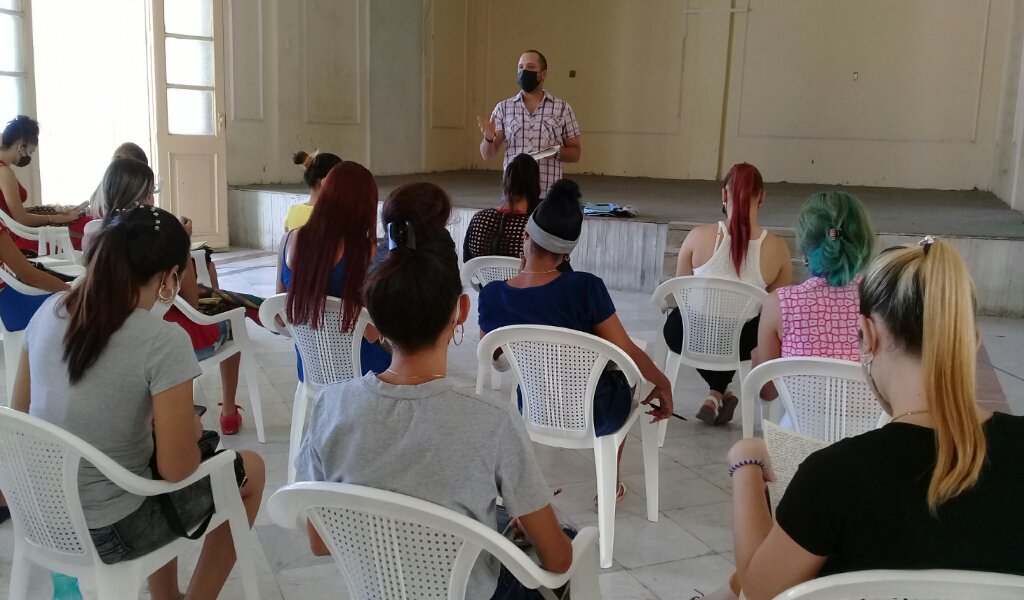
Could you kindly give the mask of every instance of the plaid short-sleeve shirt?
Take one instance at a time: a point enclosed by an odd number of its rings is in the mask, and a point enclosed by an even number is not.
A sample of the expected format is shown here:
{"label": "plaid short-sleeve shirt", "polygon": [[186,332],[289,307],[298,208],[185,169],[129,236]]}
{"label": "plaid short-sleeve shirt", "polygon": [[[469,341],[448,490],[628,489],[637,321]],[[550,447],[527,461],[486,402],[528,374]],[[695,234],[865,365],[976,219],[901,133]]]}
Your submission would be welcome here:
{"label": "plaid short-sleeve shirt", "polygon": [[[492,113],[496,131],[505,131],[505,147],[502,171],[518,154],[536,152],[579,136],[580,130],[573,110],[569,104],[545,91],[543,100],[534,113],[529,113],[523,100],[523,92],[498,103]],[[539,161],[541,190],[541,196],[544,197],[552,184],[562,177],[561,161],[553,156]]]}

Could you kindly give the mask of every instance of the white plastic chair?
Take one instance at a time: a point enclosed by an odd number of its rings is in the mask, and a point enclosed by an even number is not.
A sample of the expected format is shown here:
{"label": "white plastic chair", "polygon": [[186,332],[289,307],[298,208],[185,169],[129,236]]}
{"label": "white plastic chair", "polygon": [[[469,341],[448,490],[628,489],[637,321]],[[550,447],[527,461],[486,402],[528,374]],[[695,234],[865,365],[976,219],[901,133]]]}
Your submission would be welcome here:
{"label": "white plastic chair", "polygon": [[65,226],[54,226],[32,227],[26,226],[18,222],[5,212],[0,211],[0,221],[14,234],[22,238],[38,242],[37,258],[32,260],[49,268],[65,265],[78,265],[82,263],[81,253],[74,249],[71,240],[69,228]]}
{"label": "white plastic chair", "polygon": [[[25,334],[24,330],[16,331],[9,331],[1,318],[0,321],[0,332],[3,336],[4,361],[5,365],[6,405],[10,406],[12,398],[15,379],[19,368]],[[4,267],[0,265],[0,282],[22,294],[32,296],[50,295],[51,292],[32,287],[20,281]]]}
{"label": "white plastic chair", "polygon": [[[612,567],[616,497],[618,448],[635,422],[640,418],[647,503],[647,519],[652,522],[658,521],[658,470],[657,425],[651,424],[639,403],[651,389],[634,362],[623,350],[597,336],[565,328],[533,325],[518,325],[499,328],[486,334],[478,346],[478,364],[481,371],[491,368],[493,353],[500,348],[508,358],[522,391],[522,413],[528,433],[534,442],[561,448],[593,448],[595,457],[600,533],[601,567]],[[599,378],[610,362],[621,370],[634,391],[630,415],[619,431],[599,437],[594,434],[593,401]],[[477,394],[482,393],[482,377],[477,377]],[[510,397],[515,404],[518,397],[514,386]]]}
{"label": "white plastic chair", "polygon": [[520,270],[521,260],[517,258],[502,256],[480,256],[465,262],[460,269],[460,274],[464,287],[471,287],[478,292],[487,284],[494,281],[506,281],[518,275]]}
{"label": "white plastic chair", "polygon": [[12,600],[25,600],[32,564],[77,578],[94,577],[98,597],[107,600],[137,599],[144,578],[190,548],[200,546],[203,540],[193,541],[181,538],[143,557],[110,565],[104,564],[99,558],[91,538],[80,501],[78,482],[80,461],[85,461],[93,465],[109,480],[127,492],[140,496],[153,496],[178,490],[209,476],[216,510],[207,533],[227,521],[233,538],[242,582],[248,600],[259,599],[251,533],[234,474],[234,451],[225,451],[202,463],[193,475],[177,483],[146,479],[131,473],[91,445],[54,425],[8,408],[0,408],[0,482],[10,509],[15,536],[9,595]]}
{"label": "white plastic chair", "polygon": [[956,570],[872,570],[837,574],[812,580],[796,586],[777,596],[775,600],[889,600],[896,598],[907,600],[1018,600],[1024,597],[1024,577],[1006,574]]}
{"label": "white plastic chair", "polygon": [[[246,328],[246,312],[244,308],[239,307],[214,316],[208,316],[196,310],[180,296],[176,296],[173,303],[189,320],[200,325],[214,325],[226,321],[230,324],[231,336],[213,355],[199,363],[203,373],[209,373],[222,362],[235,354],[240,354],[240,379],[244,380],[249,392],[252,413],[257,432],[257,438],[260,443],[266,443],[261,401],[257,379],[256,366],[252,343]],[[169,305],[159,301],[154,304],[152,311],[159,316],[163,317],[169,309]],[[199,386],[198,377],[193,383],[194,387]]]}
{"label": "white plastic chair", "polygon": [[197,276],[197,282],[201,285],[212,288],[212,281],[209,273],[209,269],[206,260],[206,254],[205,249],[190,250],[190,255],[194,263]]}
{"label": "white plastic chair", "polygon": [[[679,307],[682,320],[682,354],[677,354],[669,350],[662,335],[658,335],[657,356],[665,355],[665,374],[671,382],[675,383],[681,363],[699,369],[721,371],[736,371],[740,391],[740,403],[744,402],[742,386],[749,363],[740,360],[739,345],[742,328],[751,319],[758,315],[767,293],[758,287],[735,280],[695,276],[680,276],[665,281],[653,292],[652,301],[664,314],[662,325],[671,309]],[[745,438],[753,434],[753,420],[744,418],[742,424]],[[663,445],[668,422],[663,420],[659,432],[659,445]]]}
{"label": "white plastic chair", "polygon": [[[293,405],[288,458],[288,483],[295,482],[296,470],[294,464],[301,442],[308,405],[325,385],[361,377],[362,372],[360,352],[363,333],[371,321],[364,307],[351,333],[341,332],[343,302],[339,298],[327,296],[319,328],[313,328],[308,324],[297,325],[288,322],[286,314],[287,294],[281,293],[266,299],[260,307],[260,319],[262,324],[272,331],[285,334],[294,341],[302,360],[304,380],[298,384]],[[277,325],[276,317],[280,317],[285,323],[285,332]]]}
{"label": "white plastic chair", "polygon": [[[481,256],[470,260],[463,264],[460,270],[460,274],[464,288],[470,287],[479,293],[485,285],[494,281],[506,281],[518,275],[520,270],[521,260],[517,258],[502,256]],[[501,371],[495,368],[491,372],[491,389],[499,390],[501,386]]]}
{"label": "white plastic chair", "polygon": [[290,485],[274,493],[267,504],[270,516],[279,526],[305,532],[307,521],[311,522],[329,549],[347,585],[350,599],[357,600],[386,598],[460,600],[464,598],[470,573],[482,552],[493,555],[526,587],[554,589],[569,583],[572,597],[591,600],[601,600],[595,551],[596,528],[583,528],[573,541],[573,562],[567,573],[559,574],[544,570],[522,551],[492,528],[453,510],[416,498],[383,490],[342,483],[305,482]]}
{"label": "white plastic chair", "polygon": [[772,421],[777,422],[782,410],[788,415],[795,431],[830,443],[876,429],[882,412],[881,406],[865,380],[861,365],[855,362],[815,357],[789,357],[768,361],[754,368],[743,381],[742,410],[744,423],[755,421],[755,399],[759,398],[761,388],[768,382],[774,382],[780,398],[771,402]]}

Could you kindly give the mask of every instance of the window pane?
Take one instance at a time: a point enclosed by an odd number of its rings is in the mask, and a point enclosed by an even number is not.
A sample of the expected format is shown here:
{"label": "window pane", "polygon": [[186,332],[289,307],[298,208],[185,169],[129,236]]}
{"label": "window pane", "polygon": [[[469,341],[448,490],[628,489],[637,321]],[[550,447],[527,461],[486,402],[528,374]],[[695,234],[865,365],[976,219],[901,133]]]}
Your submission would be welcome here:
{"label": "window pane", "polygon": [[19,114],[23,113],[23,78],[19,77],[0,76],[0,123],[4,123]]}
{"label": "window pane", "polygon": [[207,41],[166,38],[166,68],[168,84],[203,86],[214,86],[213,59],[213,43]]}
{"label": "window pane", "polygon": [[5,14],[0,14],[0,71],[21,71],[21,17]]}
{"label": "window pane", "polygon": [[212,0],[164,0],[165,32],[196,36],[212,37]]}
{"label": "window pane", "polygon": [[20,0],[0,0],[0,9],[5,9],[19,11],[21,11]]}
{"label": "window pane", "polygon": [[169,88],[167,94],[168,128],[170,134],[191,135],[214,135],[214,96],[213,91],[199,90],[189,90]]}

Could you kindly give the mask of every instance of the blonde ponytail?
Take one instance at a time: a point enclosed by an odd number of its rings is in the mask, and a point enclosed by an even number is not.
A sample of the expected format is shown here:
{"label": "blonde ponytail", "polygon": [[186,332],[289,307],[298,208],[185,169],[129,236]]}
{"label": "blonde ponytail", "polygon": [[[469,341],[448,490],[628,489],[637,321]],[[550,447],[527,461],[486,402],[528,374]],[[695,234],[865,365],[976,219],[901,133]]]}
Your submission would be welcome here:
{"label": "blonde ponytail", "polygon": [[929,240],[928,244],[886,252],[875,261],[861,284],[861,314],[881,319],[905,352],[920,357],[923,371],[924,389],[935,431],[936,459],[927,495],[929,510],[934,516],[943,503],[970,489],[977,483],[986,455],[986,438],[977,417],[976,400],[976,334],[974,284],[961,258],[953,247],[943,242]]}
{"label": "blonde ponytail", "polygon": [[923,257],[919,276],[924,290],[922,356],[926,395],[936,434],[936,461],[928,491],[929,510],[935,514],[940,505],[973,487],[977,483],[986,455],[986,440],[976,411],[976,339],[974,285],[960,256],[949,244],[935,242]]}

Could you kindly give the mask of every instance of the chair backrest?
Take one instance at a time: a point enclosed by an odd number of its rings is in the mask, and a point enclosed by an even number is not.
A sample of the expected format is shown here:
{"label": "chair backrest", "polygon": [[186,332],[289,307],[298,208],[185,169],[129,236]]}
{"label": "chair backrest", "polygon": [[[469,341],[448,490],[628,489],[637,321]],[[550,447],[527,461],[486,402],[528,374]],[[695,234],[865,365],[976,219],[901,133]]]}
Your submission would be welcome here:
{"label": "chair backrest", "polygon": [[952,570],[869,570],[833,575],[812,580],[796,586],[777,596],[775,600],[891,600],[895,598],[906,600],[1007,600],[1024,598],[1024,577],[998,573]]}
{"label": "chair backrest", "polygon": [[742,328],[751,319],[758,315],[767,293],[756,286],[739,281],[712,277],[682,276],[670,279],[659,286],[653,294],[652,301],[664,312],[676,307],[680,310],[683,325],[682,362],[696,368],[723,370],[734,370],[740,361],[739,354],[739,341]]}
{"label": "chair backrest", "polygon": [[312,523],[328,547],[346,582],[353,600],[386,600],[394,598],[424,598],[456,600],[464,598],[469,575],[482,550],[502,560],[520,552],[514,545],[491,528],[453,510],[419,499],[392,492],[344,483],[305,482],[290,485],[274,493],[267,504],[271,518],[281,527],[305,530],[307,520]]}
{"label": "chair backrest", "polygon": [[10,508],[17,538],[28,542],[36,552],[58,563],[85,567],[94,564],[97,558],[79,498],[78,479],[79,464],[84,458],[107,476],[118,471],[129,477],[133,476],[86,442],[54,425],[9,408],[0,408],[0,484]]}
{"label": "chair backrest", "polygon": [[830,443],[866,432],[877,428],[882,409],[866,381],[861,366],[856,362],[814,357],[789,357],[769,361],[759,365],[748,374],[743,384],[742,397],[757,398],[762,386],[769,381],[774,382],[784,409],[797,432]]}
{"label": "chair backrest", "polygon": [[288,322],[286,315],[287,294],[281,293],[265,300],[260,309],[261,322],[273,330],[277,328],[274,317],[279,316],[284,320],[287,330],[297,347],[302,360],[305,381],[318,388],[332,383],[362,377],[360,353],[363,333],[371,321],[367,311],[363,308],[352,332],[341,332],[343,300],[331,296],[327,296],[321,320],[316,329],[309,324],[296,324]]}
{"label": "chair backrest", "polygon": [[484,286],[493,281],[506,281],[518,275],[521,263],[520,259],[506,256],[481,256],[470,260],[463,264],[460,270],[461,279],[464,287],[471,287],[477,291],[481,290]]}
{"label": "chair backrest", "polygon": [[[523,404],[522,412],[528,432],[533,440],[558,446],[567,441],[593,440],[594,435],[593,404],[597,383],[609,362],[624,372],[629,386],[635,388],[642,379],[638,368],[630,357],[618,347],[597,336],[565,328],[535,325],[504,326],[486,334],[478,346],[478,362],[490,367],[494,352],[500,348],[507,357],[517,377]],[[517,395],[513,389],[513,401]]]}

